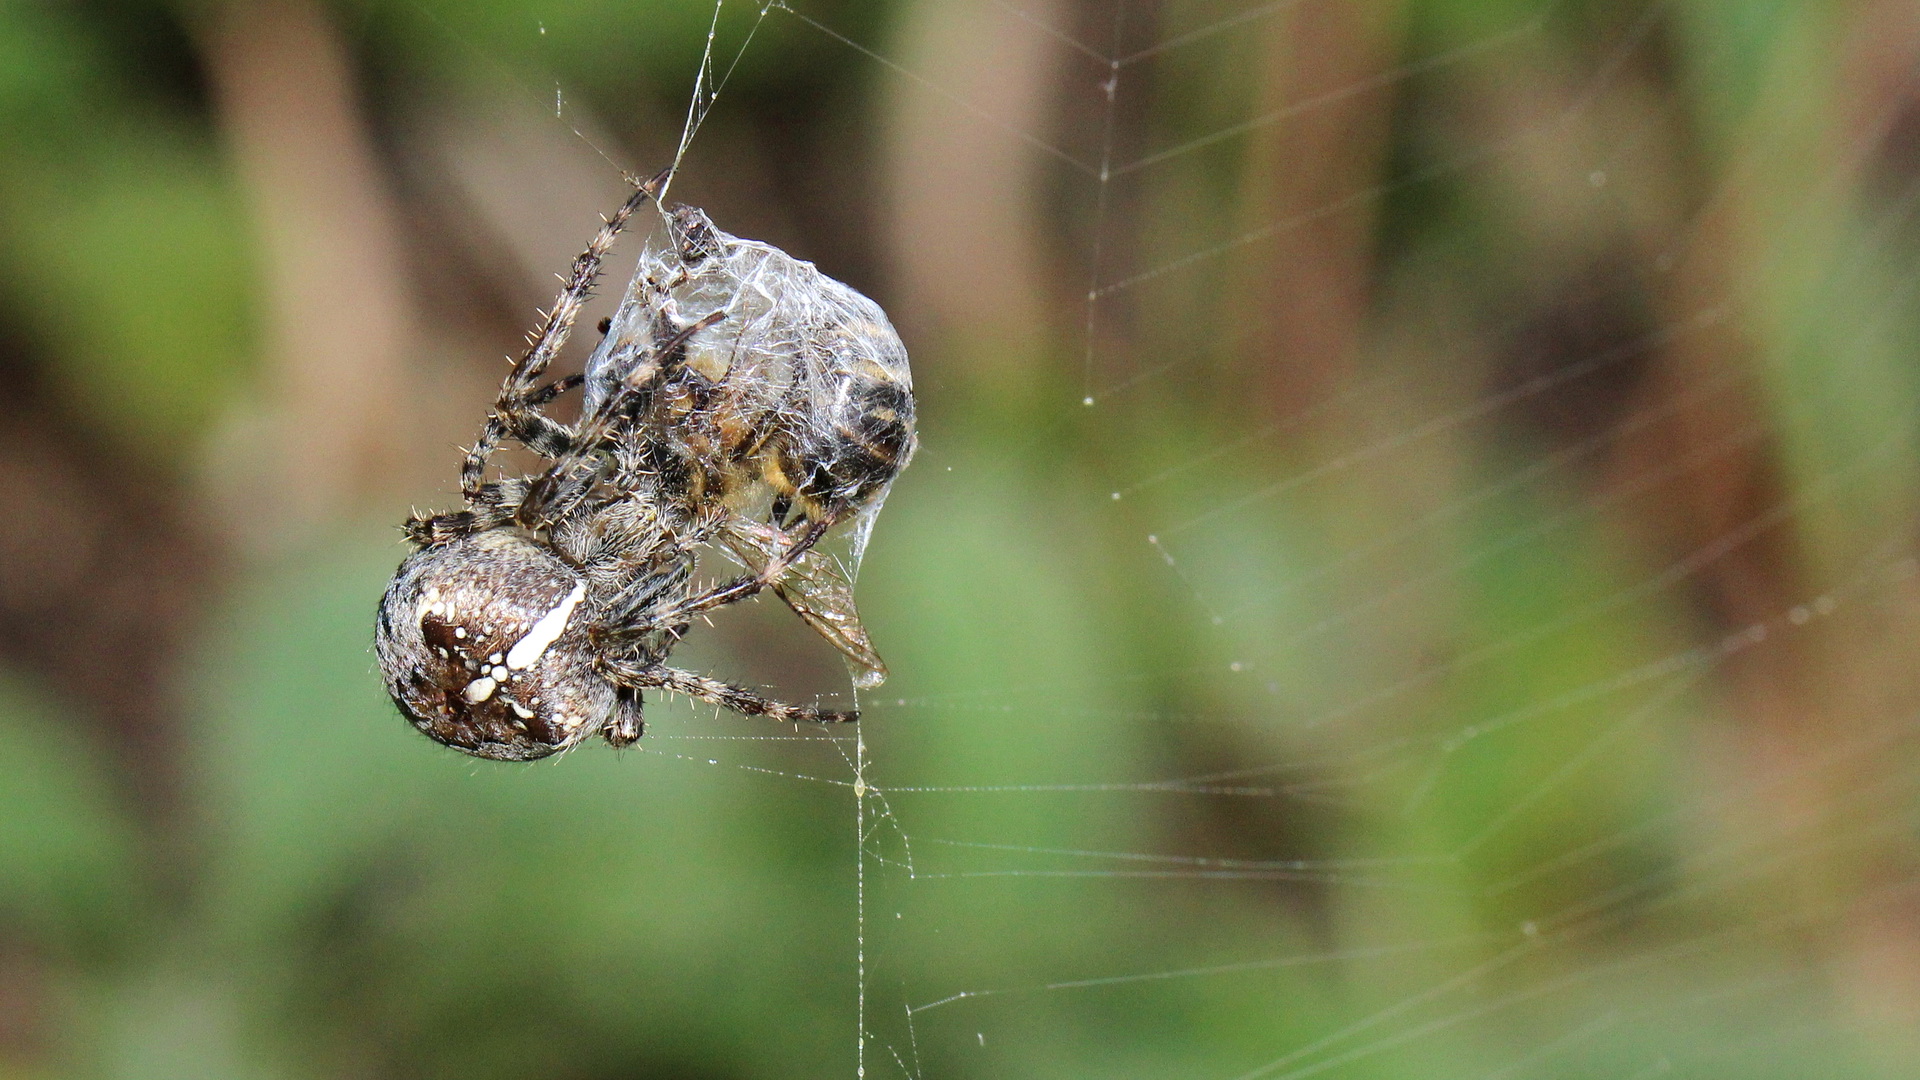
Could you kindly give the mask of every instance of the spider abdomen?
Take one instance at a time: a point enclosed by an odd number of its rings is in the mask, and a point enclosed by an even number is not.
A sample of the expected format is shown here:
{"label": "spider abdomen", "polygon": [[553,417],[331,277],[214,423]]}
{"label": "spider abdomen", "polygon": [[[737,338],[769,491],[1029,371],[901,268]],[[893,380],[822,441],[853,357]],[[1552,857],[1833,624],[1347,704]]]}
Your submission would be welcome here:
{"label": "spider abdomen", "polygon": [[390,694],[411,723],[434,740],[480,757],[529,761],[566,748],[600,730],[615,707],[615,690],[594,669],[590,647],[586,581],[544,544],[512,529],[494,529],[424,548],[406,559],[381,602],[375,646]]}

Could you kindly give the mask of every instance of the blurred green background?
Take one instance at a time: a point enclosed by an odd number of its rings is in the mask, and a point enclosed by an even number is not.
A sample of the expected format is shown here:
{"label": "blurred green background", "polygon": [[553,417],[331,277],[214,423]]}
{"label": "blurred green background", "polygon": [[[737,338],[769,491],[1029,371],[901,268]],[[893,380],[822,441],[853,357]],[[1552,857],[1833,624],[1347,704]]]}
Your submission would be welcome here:
{"label": "blurred green background", "polygon": [[[16,0],[0,14],[0,1077],[907,1077],[1798,1078],[1920,1076],[1915,419],[1920,418],[1920,7],[1896,0],[866,0],[561,2]],[[792,731],[681,703],[654,703],[642,746],[520,766],[473,761],[429,743],[403,725],[373,675],[370,624],[410,510],[452,504],[458,458],[554,280],[635,175],[672,161],[710,32],[717,95],[673,189],[734,233],[777,243],[883,302],[913,350],[923,446],[880,518],[859,596],[893,681],[863,698],[859,733]],[[726,612],[676,654],[681,663],[804,699],[852,694],[832,652],[775,604]]]}

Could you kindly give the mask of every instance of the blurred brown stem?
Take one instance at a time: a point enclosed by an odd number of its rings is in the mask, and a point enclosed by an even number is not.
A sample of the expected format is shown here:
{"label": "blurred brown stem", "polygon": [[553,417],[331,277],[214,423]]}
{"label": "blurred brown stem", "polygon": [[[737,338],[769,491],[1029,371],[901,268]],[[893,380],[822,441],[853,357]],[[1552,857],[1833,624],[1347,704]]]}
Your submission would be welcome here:
{"label": "blurred brown stem", "polygon": [[1245,358],[1264,376],[1263,390],[1276,416],[1304,412],[1350,383],[1371,298],[1375,224],[1382,199],[1370,195],[1380,182],[1398,81],[1380,78],[1396,62],[1399,3],[1301,3],[1270,19],[1259,46],[1260,93],[1253,114],[1264,121],[1250,135],[1245,170],[1245,228],[1283,227],[1248,251],[1242,289]]}
{"label": "blurred brown stem", "polygon": [[405,359],[414,322],[399,223],[362,111],[345,46],[321,5],[310,0],[275,0],[222,6],[200,36],[231,158],[254,208],[263,265],[265,350],[269,359],[264,440],[272,450],[265,468],[245,485],[269,515],[289,515],[294,523],[317,521],[378,480],[395,446]]}

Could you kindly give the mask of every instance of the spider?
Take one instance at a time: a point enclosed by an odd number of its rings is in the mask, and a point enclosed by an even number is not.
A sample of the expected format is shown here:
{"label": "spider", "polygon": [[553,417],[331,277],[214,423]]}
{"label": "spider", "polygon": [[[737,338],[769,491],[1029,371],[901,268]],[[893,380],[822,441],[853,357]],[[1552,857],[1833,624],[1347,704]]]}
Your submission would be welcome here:
{"label": "spider", "polygon": [[[379,607],[375,644],[387,689],[405,716],[431,739],[472,755],[526,761],[571,748],[598,732],[614,747],[630,746],[643,732],[642,692],[675,692],[746,714],[794,722],[850,722],[858,714],[783,703],[755,691],[666,665],[667,655],[698,616],[771,590],[845,656],[859,686],[877,685],[886,674],[852,603],[852,573],[815,546],[838,524],[850,523],[856,561],[887,489],[915,450],[913,400],[905,350],[878,304],[776,248],[727,235],[691,206],[665,212],[668,244],[648,252],[583,373],[541,383],[595,285],[601,262],[630,217],[664,189],[670,170],[638,186],[575,260],[558,299],[505,383],[461,471],[464,510],[411,518],[404,529],[417,548],[402,562]],[[548,461],[535,475],[488,479],[491,457],[509,439]],[[707,548],[740,563],[746,574],[696,588],[697,558]],[[583,388],[581,417],[569,426],[543,409],[574,388]]]}

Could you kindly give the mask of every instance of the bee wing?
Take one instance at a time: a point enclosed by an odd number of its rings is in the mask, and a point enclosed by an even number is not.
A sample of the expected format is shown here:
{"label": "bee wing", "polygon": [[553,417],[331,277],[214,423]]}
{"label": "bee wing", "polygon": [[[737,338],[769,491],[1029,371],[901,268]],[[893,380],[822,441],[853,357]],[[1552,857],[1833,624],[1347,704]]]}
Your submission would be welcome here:
{"label": "bee wing", "polygon": [[[842,653],[852,669],[856,686],[864,689],[878,686],[887,678],[887,668],[873,647],[855,606],[851,583],[834,557],[811,549],[798,557],[770,587],[798,616]],[[741,519],[720,533],[722,542],[752,570],[761,572],[788,544],[787,535],[769,526]]]}
{"label": "bee wing", "polygon": [[[855,685],[865,689],[879,686],[888,676],[887,668],[875,651],[854,604],[851,587],[830,559],[809,553],[791,573],[773,585],[775,592],[807,623],[843,653],[853,671]],[[808,561],[824,565],[825,569],[816,573]]]}

